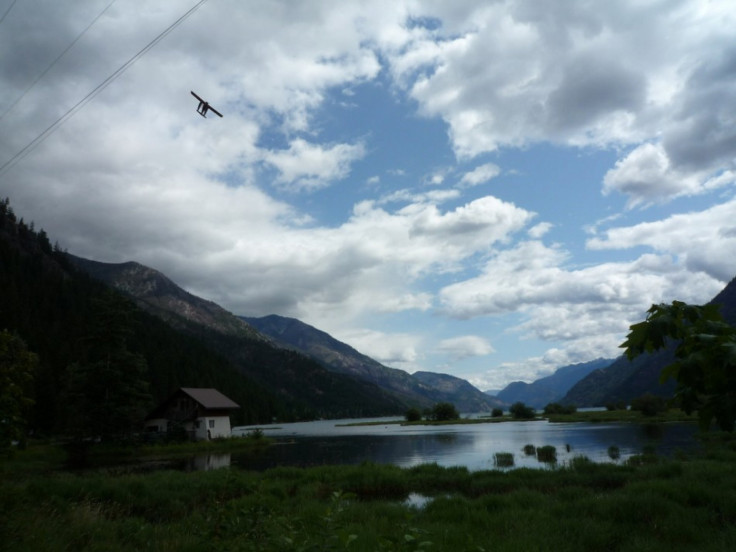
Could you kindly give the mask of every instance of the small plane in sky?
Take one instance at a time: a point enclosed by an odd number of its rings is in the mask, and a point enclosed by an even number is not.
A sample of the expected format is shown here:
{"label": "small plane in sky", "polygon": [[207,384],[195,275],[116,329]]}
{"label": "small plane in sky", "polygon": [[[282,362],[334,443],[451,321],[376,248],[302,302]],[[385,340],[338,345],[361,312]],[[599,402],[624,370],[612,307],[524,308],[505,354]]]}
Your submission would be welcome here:
{"label": "small plane in sky", "polygon": [[210,105],[210,104],[195,93],[192,90],[191,93],[198,101],[199,99],[199,104],[197,108],[197,112],[201,115],[206,118],[206,112],[211,111],[220,117],[224,116]]}

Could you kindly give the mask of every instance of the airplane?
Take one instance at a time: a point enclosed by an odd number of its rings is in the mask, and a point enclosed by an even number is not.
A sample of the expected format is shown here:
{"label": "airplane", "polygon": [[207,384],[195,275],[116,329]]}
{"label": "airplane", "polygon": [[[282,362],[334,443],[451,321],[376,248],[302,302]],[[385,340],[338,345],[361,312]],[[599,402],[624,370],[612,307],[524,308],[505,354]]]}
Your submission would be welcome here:
{"label": "airplane", "polygon": [[199,104],[197,108],[197,112],[201,115],[206,118],[206,114],[209,110],[213,112],[220,117],[224,116],[215,109],[209,105],[209,103],[202,99],[202,98],[192,91],[191,90],[191,94],[198,100],[199,100]]}

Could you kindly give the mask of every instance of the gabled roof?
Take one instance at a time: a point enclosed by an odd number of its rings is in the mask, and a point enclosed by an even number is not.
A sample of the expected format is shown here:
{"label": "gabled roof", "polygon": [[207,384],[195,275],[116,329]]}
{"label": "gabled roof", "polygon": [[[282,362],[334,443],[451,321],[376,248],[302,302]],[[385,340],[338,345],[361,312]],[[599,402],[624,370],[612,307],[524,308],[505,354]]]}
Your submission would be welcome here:
{"label": "gabled roof", "polygon": [[240,406],[217,390],[213,388],[179,388],[164,401],[157,406],[154,410],[149,413],[146,419],[158,418],[164,415],[167,410],[169,404],[178,396],[182,393],[186,395],[196,402],[205,409],[210,410],[234,410],[240,408]]}
{"label": "gabled roof", "polygon": [[205,408],[210,409],[238,409],[240,406],[220,392],[213,388],[181,388],[180,390],[189,396]]}

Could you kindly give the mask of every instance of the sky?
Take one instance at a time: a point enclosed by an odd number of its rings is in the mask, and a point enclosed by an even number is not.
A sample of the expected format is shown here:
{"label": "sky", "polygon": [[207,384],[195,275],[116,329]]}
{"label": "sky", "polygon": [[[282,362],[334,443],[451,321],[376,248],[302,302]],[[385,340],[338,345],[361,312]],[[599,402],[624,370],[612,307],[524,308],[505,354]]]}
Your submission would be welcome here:
{"label": "sky", "polygon": [[[448,373],[467,380],[482,390],[499,390],[512,381],[533,381],[565,365],[619,356],[629,325],[641,321],[653,302],[709,302],[736,274],[736,11],[731,0],[532,1],[266,0],[110,1],[0,0],[0,198],[8,198],[15,212],[74,255],[109,263],[135,261],[160,271],[188,291],[243,316],[281,315],[301,319],[392,368]],[[194,91],[224,115],[198,115]]]}

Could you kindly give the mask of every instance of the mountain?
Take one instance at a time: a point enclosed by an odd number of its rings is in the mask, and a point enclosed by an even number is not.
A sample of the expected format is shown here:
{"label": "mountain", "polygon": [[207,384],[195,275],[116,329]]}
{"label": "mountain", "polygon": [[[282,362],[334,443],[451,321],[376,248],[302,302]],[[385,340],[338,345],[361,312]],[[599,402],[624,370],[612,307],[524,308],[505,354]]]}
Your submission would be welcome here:
{"label": "mountain", "polygon": [[[101,299],[110,294],[110,288],[77,268],[57,244],[53,248],[44,230],[39,231],[16,216],[8,200],[0,200],[0,327],[20,337],[39,360],[34,379],[33,397],[35,402],[28,421],[37,435],[53,435],[64,429],[66,410],[63,395],[69,380],[70,366],[86,362],[89,338],[96,330],[93,324]],[[228,360],[199,341],[173,329],[166,323],[131,305],[130,317],[126,317],[126,344],[129,352],[145,357],[147,368],[146,378],[153,401],[162,400],[178,386],[218,387],[244,407],[233,416],[236,423],[267,421],[275,417],[293,416],[293,409],[256,381],[246,377]]]}
{"label": "mountain", "polygon": [[614,359],[598,359],[588,362],[562,367],[557,370],[551,375],[537,380],[531,383],[520,382],[513,382],[496,395],[496,398],[509,404],[521,401],[530,407],[541,408],[552,402],[559,402],[573,386],[592,372],[606,367],[613,363]]}
{"label": "mountain", "polygon": [[217,305],[186,292],[158,271],[134,262],[116,263],[101,263],[69,255],[71,262],[92,276],[132,298],[140,308],[156,316],[179,331],[195,338],[226,358],[243,374],[270,391],[293,408],[295,418],[326,417],[360,417],[404,413],[407,403],[372,383],[342,374],[333,373],[311,358],[294,350],[281,347],[239,318]]}
{"label": "mountain", "polygon": [[428,407],[439,402],[452,402],[460,412],[490,411],[493,407],[503,405],[498,401],[484,394],[464,380],[447,375],[422,372],[411,375],[403,370],[387,367],[322,331],[296,319],[274,315],[259,318],[241,317],[244,321],[283,346],[297,350],[317,360],[330,370],[339,373],[347,374],[373,383],[415,406]]}
{"label": "mountain", "polygon": [[420,371],[412,373],[412,378],[432,388],[433,402],[452,402],[461,413],[488,412],[494,408],[506,406],[504,402],[480,391],[465,380],[448,374]]}
{"label": "mountain", "polygon": [[248,339],[265,341],[264,337],[253,328],[215,303],[200,298],[185,291],[160,272],[135,262],[128,262],[116,264],[98,262],[67,254],[72,263],[93,277],[132,297],[141,308],[162,319],[175,328],[184,329],[191,324],[199,325],[215,332],[242,337]]}
{"label": "mountain", "polygon": [[[623,355],[615,360],[610,366],[594,371],[571,388],[561,401],[566,404],[574,404],[578,406],[601,406],[609,403],[626,402],[647,393],[667,398],[672,397],[677,384],[671,379],[661,385],[659,378],[661,370],[675,360],[674,352],[676,347],[674,343],[661,350],[640,355],[631,362]],[[736,277],[709,303],[721,304],[721,313],[726,321],[733,325],[736,325]]]}

